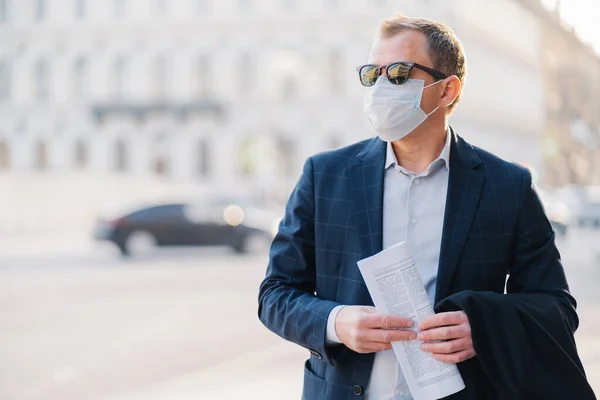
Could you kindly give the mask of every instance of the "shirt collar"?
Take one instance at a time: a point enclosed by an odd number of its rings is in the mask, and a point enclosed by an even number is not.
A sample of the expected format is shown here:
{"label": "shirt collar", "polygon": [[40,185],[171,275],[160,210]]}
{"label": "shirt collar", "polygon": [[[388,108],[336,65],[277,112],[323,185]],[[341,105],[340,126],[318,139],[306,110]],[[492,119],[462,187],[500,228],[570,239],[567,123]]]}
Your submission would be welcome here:
{"label": "shirt collar", "polygon": [[[448,130],[446,136],[446,143],[439,156],[432,164],[436,163],[438,160],[442,160],[448,172],[450,168],[449,158],[450,158],[451,137],[452,137],[450,130]],[[387,148],[385,165],[385,169],[389,168],[390,166],[399,165],[391,142],[387,142]]]}

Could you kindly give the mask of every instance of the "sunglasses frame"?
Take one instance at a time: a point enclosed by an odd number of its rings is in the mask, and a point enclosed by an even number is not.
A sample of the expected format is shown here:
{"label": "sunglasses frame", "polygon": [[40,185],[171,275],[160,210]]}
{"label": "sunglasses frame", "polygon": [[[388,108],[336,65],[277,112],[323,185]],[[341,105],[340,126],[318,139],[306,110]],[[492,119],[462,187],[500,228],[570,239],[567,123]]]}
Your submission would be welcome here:
{"label": "sunglasses frame", "polygon": [[[400,64],[407,68],[407,73],[406,78],[403,82],[399,83],[395,83],[390,80],[390,82],[397,85],[401,85],[408,81],[411,72],[413,68],[419,69],[429,74],[438,80],[446,79],[448,76],[441,72],[414,62],[396,62],[388,65],[366,64],[355,67],[359,77],[360,84],[366,87],[370,87],[374,86],[378,78],[382,76],[381,70],[385,68],[387,76],[389,76],[388,72],[390,67],[394,67]],[[372,85],[364,85],[363,81],[361,78],[361,72],[364,67],[370,67],[368,66],[377,68],[378,73],[377,77]]]}

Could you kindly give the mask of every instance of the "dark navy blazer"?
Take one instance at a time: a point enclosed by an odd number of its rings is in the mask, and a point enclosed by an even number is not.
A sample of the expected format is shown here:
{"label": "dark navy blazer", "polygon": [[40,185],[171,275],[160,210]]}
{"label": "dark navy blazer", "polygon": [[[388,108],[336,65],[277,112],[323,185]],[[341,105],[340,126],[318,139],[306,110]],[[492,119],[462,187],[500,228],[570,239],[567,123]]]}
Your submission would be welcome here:
{"label": "dark navy blazer", "polygon": [[[347,400],[362,398],[369,381],[374,355],[357,354],[343,345],[329,346],[326,342],[326,326],[329,313],[337,305],[374,305],[357,267],[357,261],[382,250],[382,234],[383,184],[386,143],[376,137],[347,147],[322,153],[308,159],[301,176],[289,200],[285,214],[271,248],[269,266],[259,294],[259,317],[266,326],[277,334],[308,349],[311,355],[305,364],[303,399],[312,400],[328,399]],[[436,303],[454,293],[469,290],[503,293],[508,273],[510,290],[515,293],[538,292],[564,293],[568,318],[577,326],[574,300],[570,297],[559,255],[554,243],[554,233],[532,185],[531,176],[527,169],[505,161],[468,143],[452,132],[449,180],[437,281]],[[450,399],[492,399],[494,394],[487,393],[489,381],[476,357],[459,365],[467,388]]]}

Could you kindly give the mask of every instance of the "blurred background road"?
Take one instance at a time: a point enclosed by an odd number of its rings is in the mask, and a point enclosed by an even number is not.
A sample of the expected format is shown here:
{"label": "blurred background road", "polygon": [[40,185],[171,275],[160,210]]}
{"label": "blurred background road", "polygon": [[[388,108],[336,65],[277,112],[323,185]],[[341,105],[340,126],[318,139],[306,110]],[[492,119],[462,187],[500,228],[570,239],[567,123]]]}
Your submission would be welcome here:
{"label": "blurred background road", "polygon": [[[307,351],[279,339],[263,328],[256,316],[258,286],[264,274],[267,260],[264,254],[239,256],[224,248],[164,250],[148,260],[121,260],[113,248],[67,237],[45,238],[41,242],[32,237],[27,247],[25,239],[0,239],[0,398],[14,400],[60,399],[65,400],[164,400],[257,398],[264,399],[298,399],[301,388],[303,360],[308,357]],[[576,338],[590,379],[597,392],[600,388],[600,294],[597,288],[600,266],[600,232],[575,229],[568,237],[559,241],[572,290],[578,301],[581,325]]]}

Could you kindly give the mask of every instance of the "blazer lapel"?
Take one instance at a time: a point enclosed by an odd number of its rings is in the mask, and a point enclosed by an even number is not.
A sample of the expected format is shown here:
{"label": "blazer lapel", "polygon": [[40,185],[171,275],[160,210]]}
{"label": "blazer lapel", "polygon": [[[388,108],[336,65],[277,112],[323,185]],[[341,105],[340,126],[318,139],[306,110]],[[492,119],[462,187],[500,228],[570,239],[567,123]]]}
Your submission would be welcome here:
{"label": "blazer lapel", "polygon": [[459,262],[478,205],[481,192],[485,179],[484,171],[480,168],[482,162],[473,148],[451,130],[453,136],[451,144],[449,181],[443,228],[438,271],[436,295],[435,297],[436,303],[447,296],[454,274]]}
{"label": "blazer lapel", "polygon": [[350,167],[350,175],[352,198],[354,215],[361,247],[361,259],[371,256],[382,250],[383,186],[383,181],[386,150],[386,142],[374,137],[367,145],[355,158]]}

